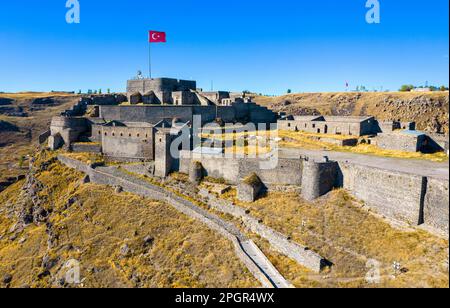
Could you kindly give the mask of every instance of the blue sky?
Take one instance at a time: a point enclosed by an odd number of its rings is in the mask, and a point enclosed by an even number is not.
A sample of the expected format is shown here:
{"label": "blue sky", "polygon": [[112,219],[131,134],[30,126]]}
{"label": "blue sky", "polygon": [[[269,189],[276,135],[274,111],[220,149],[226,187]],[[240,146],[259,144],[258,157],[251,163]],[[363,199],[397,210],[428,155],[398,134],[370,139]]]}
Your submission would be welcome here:
{"label": "blue sky", "polygon": [[267,94],[283,94],[288,89],[298,92],[343,91],[347,80],[352,88],[362,84],[371,89],[397,90],[403,83],[449,85],[449,5],[448,0],[381,0],[381,24],[369,24],[365,22],[366,0],[184,0],[161,1],[145,0],[79,0],[81,7],[81,24],[67,24],[65,20],[65,0],[7,1],[0,2],[0,91],[23,91],[110,89],[124,92],[127,79],[135,75],[137,70],[148,71],[148,53],[147,30],[167,31],[168,44],[152,45],[154,75],[198,80],[198,86],[210,90],[212,81],[215,89],[239,91],[246,89]]}

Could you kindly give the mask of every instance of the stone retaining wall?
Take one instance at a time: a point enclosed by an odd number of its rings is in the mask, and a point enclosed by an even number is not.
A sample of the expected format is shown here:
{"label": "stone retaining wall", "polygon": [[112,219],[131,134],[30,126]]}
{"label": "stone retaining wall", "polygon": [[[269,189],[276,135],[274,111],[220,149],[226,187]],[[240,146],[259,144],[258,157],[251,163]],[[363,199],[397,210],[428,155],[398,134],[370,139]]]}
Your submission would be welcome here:
{"label": "stone retaining wall", "polygon": [[274,249],[284,255],[294,260],[300,264],[315,272],[319,272],[326,266],[328,262],[318,254],[298,244],[288,240],[286,236],[260,223],[257,219],[247,214],[245,210],[225,200],[218,199],[212,194],[205,190],[201,190],[200,194],[208,199],[208,204],[218,211],[231,215],[242,220],[245,225],[249,230],[267,240]]}
{"label": "stone retaining wall", "polygon": [[438,231],[447,233],[449,229],[449,218],[448,193],[449,181],[419,176],[413,174],[396,172],[380,168],[374,168],[344,161],[330,162],[328,167],[323,170],[317,168],[312,174],[303,158],[279,158],[279,164],[273,170],[261,170],[258,159],[242,158],[226,158],[220,155],[213,155],[191,156],[191,152],[181,151],[180,172],[189,173],[189,166],[192,160],[202,162],[206,175],[216,178],[222,178],[232,184],[238,185],[241,180],[252,173],[256,173],[269,190],[273,190],[273,187],[302,187],[302,194],[305,199],[313,199],[321,196],[334,187],[342,187],[372,208],[380,215],[413,225],[424,225]]}
{"label": "stone retaining wall", "polygon": [[449,181],[440,180],[429,178],[428,177],[426,191],[423,208],[423,216],[425,225],[443,231],[448,235],[449,229]]}
{"label": "stone retaining wall", "polygon": [[78,160],[67,157],[63,155],[58,155],[57,157],[60,162],[70,168],[86,174],[89,175],[93,169],[92,170],[91,166]]}
{"label": "stone retaining wall", "polygon": [[340,163],[340,170],[342,173],[342,186],[349,191],[357,198],[364,201],[368,206],[374,209],[377,213],[396,220],[408,223],[412,225],[423,225],[448,233],[449,227],[449,181],[424,177],[403,173],[345,163]]}
{"label": "stone retaining wall", "polygon": [[[94,169],[88,165],[76,160],[60,155],[57,160],[69,167],[85,173],[89,175],[91,182],[104,185],[113,186],[120,186],[125,191],[145,197],[149,197],[158,201],[166,202],[182,213],[201,222],[210,228],[218,232],[233,243],[236,254],[249,270],[261,283],[266,288],[271,288],[275,286],[274,279],[271,279],[254,261],[249,254],[244,249],[242,245],[242,241],[251,241],[243,236],[237,228],[233,224],[223,221],[218,217],[173,194],[160,187],[151,184],[126,174],[115,168],[109,167],[101,167]],[[287,287],[291,286],[286,280],[282,284]]]}
{"label": "stone retaining wall", "polygon": [[73,152],[78,153],[96,153],[98,154],[102,153],[102,146],[99,144],[94,143],[90,144],[86,143],[72,143],[70,147]]}

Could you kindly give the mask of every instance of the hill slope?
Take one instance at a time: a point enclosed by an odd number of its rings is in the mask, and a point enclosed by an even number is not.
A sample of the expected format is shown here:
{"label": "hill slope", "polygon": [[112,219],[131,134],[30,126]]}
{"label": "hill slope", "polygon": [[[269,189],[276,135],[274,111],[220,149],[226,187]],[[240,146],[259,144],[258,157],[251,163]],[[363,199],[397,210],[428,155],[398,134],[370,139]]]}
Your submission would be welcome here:
{"label": "hill slope", "polygon": [[64,280],[67,272],[65,264],[72,259],[80,263],[82,286],[90,287],[260,287],[258,283],[235,255],[232,244],[203,225],[177,212],[166,204],[145,199],[129,194],[119,192],[104,186],[81,183],[82,175],[62,166],[43,151],[35,164],[35,171],[27,175],[27,179],[17,183],[0,194],[0,287],[74,287]]}
{"label": "hill slope", "polygon": [[351,115],[356,116],[363,116],[367,115],[374,116],[381,120],[390,120],[413,121],[417,122],[418,129],[436,133],[440,132],[449,134],[449,92],[413,93],[409,92],[403,93],[399,92],[385,93],[360,93],[350,92],[348,93],[315,93],[295,94],[278,97],[256,97],[255,101],[278,112],[285,112],[292,115],[318,115],[316,114],[347,116]]}
{"label": "hill slope", "polygon": [[15,177],[22,174],[26,171],[22,167],[27,155],[33,154],[37,146],[37,141],[40,134],[48,130],[50,125],[51,117],[59,114],[63,111],[70,108],[79,100],[79,96],[62,93],[20,93],[16,94],[0,94],[0,183],[10,177]]}

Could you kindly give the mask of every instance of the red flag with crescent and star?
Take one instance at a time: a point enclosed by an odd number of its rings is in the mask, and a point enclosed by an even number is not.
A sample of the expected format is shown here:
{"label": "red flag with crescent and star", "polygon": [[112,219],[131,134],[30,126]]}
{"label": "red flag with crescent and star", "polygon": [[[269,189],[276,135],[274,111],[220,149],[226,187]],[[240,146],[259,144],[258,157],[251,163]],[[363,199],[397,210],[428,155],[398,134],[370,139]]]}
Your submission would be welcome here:
{"label": "red flag with crescent and star", "polygon": [[152,43],[166,43],[166,34],[165,32],[153,31],[149,31],[149,42]]}

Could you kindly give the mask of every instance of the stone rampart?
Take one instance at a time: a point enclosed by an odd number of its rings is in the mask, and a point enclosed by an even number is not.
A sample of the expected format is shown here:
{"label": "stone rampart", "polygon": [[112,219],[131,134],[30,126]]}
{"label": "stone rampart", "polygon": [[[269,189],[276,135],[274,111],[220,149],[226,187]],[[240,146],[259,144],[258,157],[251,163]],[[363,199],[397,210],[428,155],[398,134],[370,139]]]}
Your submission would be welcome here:
{"label": "stone rampart", "polygon": [[[243,263],[254,276],[261,282],[262,286],[266,288],[279,287],[291,287],[292,285],[288,282],[276,271],[275,274],[266,272],[263,268],[275,269],[266,257],[261,265],[258,261],[251,256],[260,253],[259,249],[255,251],[256,246],[252,241],[248,239],[232,224],[224,221],[218,217],[196,206],[190,202],[167,191],[162,188],[126,174],[115,168],[107,167],[93,168],[79,161],[59,155],[58,160],[69,167],[88,174],[91,182],[104,185],[113,186],[119,186],[125,191],[145,197],[149,197],[158,201],[166,202],[180,212],[201,222],[222,235],[233,243],[236,254]],[[245,242],[254,248],[250,252],[244,246]]]}
{"label": "stone rampart", "polygon": [[376,210],[379,214],[415,225],[420,222],[420,217],[421,205],[423,197],[423,186],[425,182],[425,178],[409,174],[405,174],[386,170],[351,164],[340,163],[340,167],[343,177],[343,187],[351,192],[357,198],[364,201],[367,205]]}
{"label": "stone rampart", "polygon": [[62,155],[58,155],[58,160],[63,164],[72,169],[74,169],[85,174],[90,175],[92,170],[93,170],[90,165],[82,162],[78,160],[70,158],[66,156]]}
{"label": "stone rampart", "polygon": [[292,259],[311,270],[319,273],[327,264],[326,260],[316,253],[298,244],[291,241],[284,235],[264,225],[250,215],[243,209],[225,200],[219,199],[205,190],[203,190],[199,193],[204,197],[208,199],[208,204],[220,212],[225,213],[242,220],[246,228],[265,239],[269,242],[273,249]]}
{"label": "stone rampart", "polygon": [[325,194],[336,187],[342,187],[382,215],[388,218],[408,223],[413,225],[424,224],[442,231],[448,230],[449,220],[448,197],[448,181],[419,176],[412,174],[396,172],[378,168],[373,168],[344,161],[324,163],[322,167],[318,166],[305,169],[304,160],[299,158],[279,158],[279,163],[274,169],[266,170],[260,169],[260,160],[245,158],[229,158],[219,155],[206,155],[192,154],[186,151],[181,151],[180,172],[189,174],[189,165],[193,159],[201,162],[206,175],[216,178],[222,178],[231,184],[238,185],[242,179],[254,172],[268,188],[284,186],[289,187],[302,187],[303,197],[308,200],[312,200]]}
{"label": "stone rampart", "polygon": [[72,143],[70,147],[72,151],[72,152],[79,153],[95,153],[99,154],[102,153],[102,148],[101,144],[93,143]]}
{"label": "stone rampart", "polygon": [[425,225],[429,226],[438,230],[444,231],[447,235],[449,231],[449,181],[428,178],[427,182],[426,191],[423,208],[423,216]]}
{"label": "stone rampart", "polygon": [[303,162],[302,185],[302,197],[308,201],[312,201],[326,194],[336,187],[337,182],[338,168],[338,163],[325,159],[325,161],[317,161],[310,159]]}

